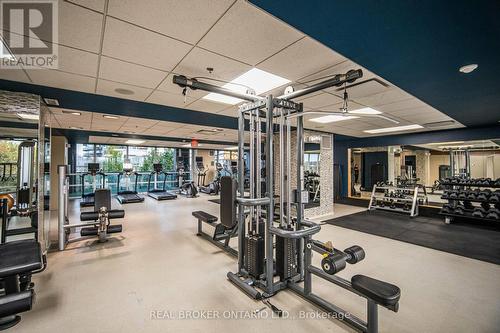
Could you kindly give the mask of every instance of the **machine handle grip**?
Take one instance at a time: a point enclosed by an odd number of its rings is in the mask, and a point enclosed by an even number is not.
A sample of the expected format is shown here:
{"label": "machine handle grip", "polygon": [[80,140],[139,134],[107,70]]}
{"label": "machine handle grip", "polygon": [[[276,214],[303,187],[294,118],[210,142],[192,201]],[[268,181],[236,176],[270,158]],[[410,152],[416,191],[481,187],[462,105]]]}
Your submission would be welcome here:
{"label": "machine handle grip", "polygon": [[99,213],[97,212],[82,212],[80,216],[80,220],[83,221],[95,221],[99,219]]}
{"label": "machine handle grip", "polygon": [[123,218],[125,215],[125,211],[123,210],[112,210],[108,211],[108,218],[110,219]]}

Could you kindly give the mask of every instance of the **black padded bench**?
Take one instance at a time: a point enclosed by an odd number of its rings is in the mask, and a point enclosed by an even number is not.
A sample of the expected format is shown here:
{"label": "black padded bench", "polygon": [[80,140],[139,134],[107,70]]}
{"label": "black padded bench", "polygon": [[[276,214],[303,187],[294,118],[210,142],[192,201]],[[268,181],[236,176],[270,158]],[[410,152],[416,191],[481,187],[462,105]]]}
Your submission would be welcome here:
{"label": "black padded bench", "polygon": [[0,297],[0,330],[9,328],[17,324],[21,318],[16,314],[31,310],[33,304],[34,296],[33,284],[31,282],[31,275],[43,271],[46,266],[45,259],[42,255],[40,244],[35,239],[14,241],[0,245],[0,281],[4,290],[4,295]]}
{"label": "black padded bench", "polygon": [[206,223],[213,223],[218,221],[218,219],[217,217],[203,211],[195,211],[191,214],[199,220]]}
{"label": "black padded bench", "polygon": [[385,307],[397,313],[399,306],[399,301],[401,294],[400,288],[392,284],[372,278],[362,275],[356,275],[351,278],[351,284],[353,289],[366,298],[368,302],[367,307],[367,333],[374,333],[378,332],[378,315],[377,306],[380,305]]}
{"label": "black padded bench", "polygon": [[[198,225],[197,236],[200,236],[210,241],[225,251],[232,255],[237,256],[237,251],[231,248],[229,245],[230,238],[235,237],[237,233],[236,232],[236,228],[231,229],[227,229],[222,223],[218,223],[218,218],[206,212],[202,211],[195,211],[191,213],[198,221]],[[203,229],[202,224],[206,223],[210,225],[215,228],[213,236],[208,235]]]}

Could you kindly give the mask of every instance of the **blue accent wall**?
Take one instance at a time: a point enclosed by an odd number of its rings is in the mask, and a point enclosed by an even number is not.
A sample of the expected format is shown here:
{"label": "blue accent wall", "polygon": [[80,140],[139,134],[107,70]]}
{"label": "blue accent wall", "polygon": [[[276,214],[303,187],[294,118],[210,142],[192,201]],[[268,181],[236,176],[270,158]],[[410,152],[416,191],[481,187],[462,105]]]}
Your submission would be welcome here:
{"label": "blue accent wall", "polygon": [[[357,63],[467,126],[476,126],[492,124],[500,120],[500,20],[500,0],[415,1],[403,0],[366,1],[354,0],[345,1],[337,0],[249,0],[254,4],[341,54]],[[480,67],[469,75],[458,72],[459,67],[476,62]]]}

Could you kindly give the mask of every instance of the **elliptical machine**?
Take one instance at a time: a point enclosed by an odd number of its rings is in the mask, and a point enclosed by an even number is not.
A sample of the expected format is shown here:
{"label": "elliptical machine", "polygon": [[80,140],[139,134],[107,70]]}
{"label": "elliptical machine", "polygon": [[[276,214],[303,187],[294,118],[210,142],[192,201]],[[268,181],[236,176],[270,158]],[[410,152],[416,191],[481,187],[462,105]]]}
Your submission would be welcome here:
{"label": "elliptical machine", "polygon": [[198,184],[199,191],[210,195],[218,195],[220,190],[220,186],[221,172],[223,169],[223,165],[218,162],[217,161],[216,166],[217,175],[216,177],[213,181],[206,186]]}
{"label": "elliptical machine", "polygon": [[185,177],[188,172],[185,169],[184,165],[182,161],[179,161],[177,167],[178,179],[179,189],[178,193],[187,197],[188,198],[193,198],[198,196],[198,191],[193,181],[191,180],[185,180]]}

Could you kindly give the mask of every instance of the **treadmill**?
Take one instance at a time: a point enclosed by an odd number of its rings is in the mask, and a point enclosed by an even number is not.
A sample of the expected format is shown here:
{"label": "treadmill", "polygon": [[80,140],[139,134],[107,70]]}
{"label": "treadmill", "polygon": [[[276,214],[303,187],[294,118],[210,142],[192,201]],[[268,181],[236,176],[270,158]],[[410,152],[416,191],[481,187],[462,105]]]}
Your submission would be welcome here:
{"label": "treadmill", "polygon": [[[167,174],[163,170],[162,164],[153,164],[154,171],[149,174],[148,183],[148,188],[147,192],[148,196],[153,198],[159,201],[164,200],[168,200],[177,199],[177,194],[173,193],[166,190],[166,186]],[[157,181],[163,184],[161,188],[156,187]],[[158,179],[163,173],[163,181],[158,181]],[[157,177],[155,181],[154,177]]]}
{"label": "treadmill", "polygon": [[[87,172],[81,174],[81,189],[82,197],[80,203],[80,207],[93,207],[94,205],[95,190],[97,189],[97,176],[100,175],[102,179],[101,189],[105,189],[105,179],[106,175],[100,169],[100,163],[87,163]],[[85,177],[90,175],[93,179],[92,183],[93,189],[91,193],[85,193]]]}
{"label": "treadmill", "polygon": [[[144,197],[138,195],[137,189],[138,183],[139,174],[133,170],[131,163],[124,163],[123,171],[118,174],[117,186],[118,190],[116,198],[120,204],[135,203],[144,201]],[[133,190],[129,190],[129,184],[126,184],[125,188],[122,191],[120,185],[123,178],[128,182],[130,182],[130,178],[135,175],[135,178]]]}

